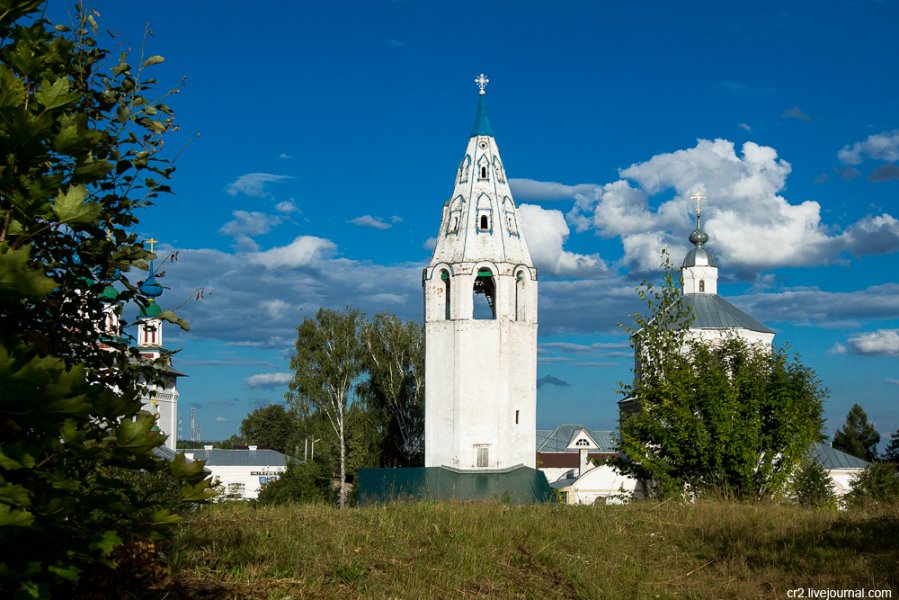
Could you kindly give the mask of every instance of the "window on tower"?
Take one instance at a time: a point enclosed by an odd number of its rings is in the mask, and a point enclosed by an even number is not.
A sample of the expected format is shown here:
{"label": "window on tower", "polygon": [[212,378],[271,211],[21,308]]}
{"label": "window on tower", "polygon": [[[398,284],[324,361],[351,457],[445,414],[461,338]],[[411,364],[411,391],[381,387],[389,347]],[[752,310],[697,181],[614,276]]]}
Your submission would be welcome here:
{"label": "window on tower", "polygon": [[480,229],[483,230],[488,230],[489,228],[489,219],[487,215],[481,215],[480,218]]}
{"label": "window on tower", "polygon": [[487,320],[496,318],[496,289],[495,282],[492,271],[488,268],[481,267],[478,271],[473,288],[473,318],[478,319]]}
{"label": "window on tower", "polygon": [[515,321],[522,321],[526,320],[526,296],[525,294],[526,278],[523,270],[516,273],[515,294]]}
{"label": "window on tower", "polygon": [[487,177],[487,167],[485,166],[481,166],[480,173],[480,178],[482,179],[486,179]]}
{"label": "window on tower", "polygon": [[699,292],[705,292],[705,284],[704,280],[700,280],[699,283]]}
{"label": "window on tower", "polygon": [[447,270],[443,270],[440,275],[443,282],[443,316],[444,320],[451,320],[451,289],[450,276]]}

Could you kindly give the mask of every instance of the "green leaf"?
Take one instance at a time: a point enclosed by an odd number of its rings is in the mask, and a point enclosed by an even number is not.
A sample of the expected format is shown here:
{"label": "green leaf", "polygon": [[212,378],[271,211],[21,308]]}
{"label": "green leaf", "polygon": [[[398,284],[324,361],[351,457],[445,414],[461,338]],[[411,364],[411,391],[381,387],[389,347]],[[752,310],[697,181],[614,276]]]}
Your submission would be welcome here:
{"label": "green leaf", "polygon": [[79,577],[80,571],[76,566],[61,567],[54,565],[49,565],[48,571],[67,581],[76,582]]}
{"label": "green leaf", "polygon": [[144,68],[150,66],[164,62],[164,57],[160,55],[154,55],[145,60],[143,64]]}
{"label": "green leaf", "polygon": [[92,548],[100,550],[104,557],[109,557],[116,547],[117,547],[123,543],[116,531],[112,530],[108,530],[97,540],[90,544]]}
{"label": "green leaf", "polygon": [[56,287],[55,281],[30,265],[30,253],[31,247],[27,245],[17,249],[9,249],[8,243],[0,243],[0,293],[11,293],[17,296],[38,299],[45,297]]}
{"label": "green leaf", "polygon": [[31,526],[34,521],[34,517],[29,511],[13,509],[4,504],[0,504],[0,527],[24,527]]}
{"label": "green leaf", "polygon": [[159,509],[161,510],[154,511],[151,516],[151,521],[157,525],[163,525],[176,524],[182,521],[181,517],[173,513],[167,509]]}
{"label": "green leaf", "polygon": [[13,72],[3,64],[0,68],[0,108],[16,107],[22,105],[26,97],[26,93],[24,83],[21,78],[15,76]]}
{"label": "green leaf", "polygon": [[58,218],[62,221],[69,224],[85,224],[92,223],[99,219],[101,211],[100,205],[94,202],[84,202],[87,195],[86,189],[84,185],[76,185],[69,187],[65,194],[60,193],[57,197],[54,204],[53,209]]}
{"label": "green leaf", "polygon": [[182,330],[186,331],[190,331],[190,327],[189,323],[185,320],[177,316],[173,311],[169,310],[165,310],[160,313],[157,318],[171,323],[179,326]]}
{"label": "green leaf", "polygon": [[51,84],[45,81],[34,95],[36,101],[47,110],[62,107],[75,101],[79,98],[79,94],[70,92],[70,85],[67,78],[61,77],[56,80]]}

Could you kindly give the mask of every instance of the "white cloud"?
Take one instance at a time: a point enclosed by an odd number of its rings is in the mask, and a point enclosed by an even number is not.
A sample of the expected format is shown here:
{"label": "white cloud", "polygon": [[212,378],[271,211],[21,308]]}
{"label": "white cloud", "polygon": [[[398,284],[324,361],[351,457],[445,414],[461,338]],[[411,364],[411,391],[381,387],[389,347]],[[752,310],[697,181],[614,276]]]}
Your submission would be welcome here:
{"label": "white cloud", "polygon": [[556,182],[547,182],[524,178],[510,178],[509,183],[511,190],[516,201],[540,201],[573,199],[575,195],[592,193],[597,186],[589,183],[583,184],[569,185]]}
{"label": "white cloud", "polygon": [[428,237],[422,245],[423,249],[433,251],[436,246],[437,241],[437,237]]}
{"label": "white cloud", "polygon": [[834,234],[821,221],[821,206],[812,199],[793,205],[781,195],[792,167],[772,148],[749,142],[743,144],[738,155],[731,140],[698,140],[696,147],[658,155],[622,170],[620,179],[597,188],[594,194],[579,194],[567,220],[580,232],[593,227],[602,237],[621,237],[624,250],[623,262],[633,269],[646,272],[658,269],[660,248],[670,247],[673,257],[683,256],[689,248],[688,235],[695,225],[695,206],[690,196],[699,191],[709,198],[703,210],[704,228],[710,236],[709,248],[732,273],[744,275],[766,268],[822,264],[837,259],[844,250],[858,255],[896,251],[899,247],[899,229],[890,215],[863,218],[842,233]]}
{"label": "white cloud", "polygon": [[836,342],[833,347],[828,350],[828,354],[834,355],[838,355],[845,354],[847,351],[846,347],[842,343]]}
{"label": "white cloud", "polygon": [[800,120],[808,122],[812,120],[800,107],[796,106],[784,111],[781,117],[787,118],[791,118]]}
{"label": "white cloud", "polygon": [[215,417],[214,422],[219,423],[224,423],[229,421],[226,417],[220,415]]}
{"label": "white cloud", "polygon": [[744,122],[742,122],[738,124],[738,126],[746,131],[751,131],[751,129],[752,129],[750,125]]}
{"label": "white cloud", "polygon": [[266,184],[280,182],[293,179],[293,176],[255,172],[239,176],[236,180],[227,185],[226,190],[228,194],[232,196],[243,195],[262,198],[270,195],[265,188]]}
{"label": "white cloud", "polygon": [[538,270],[555,275],[572,275],[589,276],[606,271],[606,266],[598,254],[586,255],[578,254],[564,250],[563,246],[570,233],[562,213],[557,210],[546,210],[537,205],[521,204],[519,210],[522,221],[522,228],[534,263]]}
{"label": "white cloud", "polygon": [[872,135],[863,141],[844,146],[838,153],[838,158],[844,165],[860,165],[865,159],[870,159],[891,162],[899,161],[899,129]]}
{"label": "white cloud", "polygon": [[285,214],[289,214],[293,212],[297,212],[300,210],[292,200],[278,202],[275,206],[275,210],[280,213]]}
{"label": "white cloud", "polygon": [[250,255],[247,260],[252,263],[259,264],[269,269],[290,268],[304,267],[321,259],[332,255],[336,249],[336,245],[329,240],[313,236],[299,236],[287,246],[277,247]]}
{"label": "white cloud", "polygon": [[293,377],[293,373],[279,372],[274,373],[266,373],[253,375],[246,378],[245,383],[252,388],[274,388],[281,387],[288,383]]}
{"label": "white cloud", "polygon": [[226,223],[219,229],[220,233],[234,238],[239,249],[243,251],[256,251],[258,246],[252,238],[269,232],[273,226],[282,222],[281,217],[254,211],[237,210],[232,212],[234,219]]}
{"label": "white cloud", "polygon": [[881,329],[871,332],[856,334],[849,337],[846,342],[849,348],[855,353],[865,355],[882,355],[899,356],[899,329]]}
{"label": "white cloud", "polygon": [[392,225],[383,221],[381,218],[370,215],[361,215],[363,216],[355,217],[348,222],[357,226],[378,229],[387,229],[393,226]]}

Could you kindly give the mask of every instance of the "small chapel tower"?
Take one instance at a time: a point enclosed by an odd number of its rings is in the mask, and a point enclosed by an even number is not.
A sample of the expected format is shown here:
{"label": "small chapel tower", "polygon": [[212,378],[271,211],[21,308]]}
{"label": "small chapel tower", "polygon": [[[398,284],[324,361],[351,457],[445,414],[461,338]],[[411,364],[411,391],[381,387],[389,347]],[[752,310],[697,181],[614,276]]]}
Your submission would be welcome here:
{"label": "small chapel tower", "polygon": [[[177,388],[177,378],[185,375],[171,368],[171,351],[163,346],[163,320],[158,317],[163,311],[156,301],[163,293],[163,288],[156,279],[154,261],[150,260],[148,278],[138,286],[140,291],[148,300],[147,305],[140,309],[137,321],[137,340],[136,347],[142,358],[151,361],[162,360],[159,376],[160,380],[156,382],[145,382],[147,390],[142,400],[144,410],[156,415],[158,428],[168,436],[164,445],[175,451],[177,444],[178,405],[180,394]],[[156,239],[149,240],[151,253]]]}
{"label": "small chapel tower", "polygon": [[486,77],[482,74],[475,80],[481,90],[474,126],[457,173],[452,197],[444,203],[441,223],[432,260],[423,273],[425,328],[425,467],[443,466],[466,470],[502,469],[523,465],[534,469],[536,461],[536,393],[537,277],[521,228],[520,218],[487,115],[485,100]]}
{"label": "small chapel tower", "polygon": [[759,343],[767,347],[771,346],[775,332],[718,295],[718,268],[711,252],[704,247],[709,240],[709,235],[702,229],[701,204],[707,198],[699,193],[691,197],[696,203],[696,227],[689,236],[689,240],[695,247],[687,253],[682,265],[683,292],[684,304],[692,310],[693,319],[690,329],[690,334],[693,338],[708,342],[719,340],[731,335],[736,335],[751,344]]}

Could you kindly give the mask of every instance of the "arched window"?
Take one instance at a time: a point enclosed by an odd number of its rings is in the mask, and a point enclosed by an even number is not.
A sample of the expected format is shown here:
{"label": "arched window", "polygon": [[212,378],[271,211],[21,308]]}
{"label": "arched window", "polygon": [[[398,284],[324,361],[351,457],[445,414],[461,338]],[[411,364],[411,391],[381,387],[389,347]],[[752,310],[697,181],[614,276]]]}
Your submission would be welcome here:
{"label": "arched window", "polygon": [[526,306],[526,296],[525,294],[526,278],[523,271],[519,271],[516,273],[515,294],[515,321],[524,321],[527,319]]}
{"label": "arched window", "polygon": [[704,280],[700,280],[699,283],[699,291],[700,293],[705,292],[705,284]]}
{"label": "arched window", "polygon": [[480,229],[483,230],[488,230],[489,228],[489,220],[487,215],[482,214],[480,217]]}
{"label": "arched window", "polygon": [[492,271],[488,268],[482,267],[478,271],[473,287],[473,319],[496,319],[496,289],[495,282]]}
{"label": "arched window", "polygon": [[487,167],[485,166],[481,166],[480,177],[482,179],[486,179],[487,177]]}
{"label": "arched window", "polygon": [[443,317],[446,321],[451,319],[451,288],[450,277],[448,271],[442,270],[440,276],[443,283]]}

